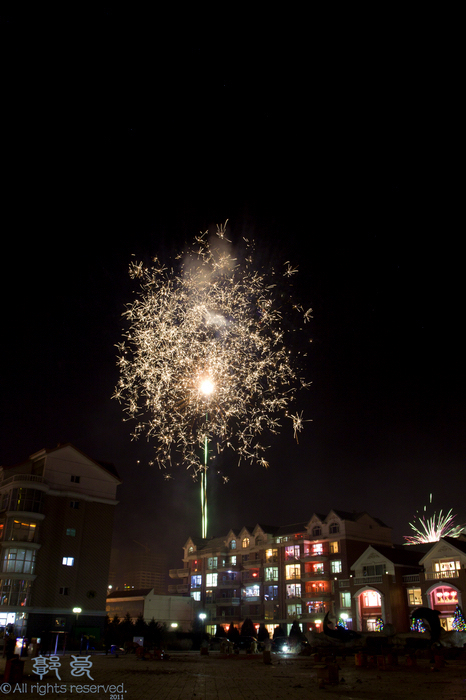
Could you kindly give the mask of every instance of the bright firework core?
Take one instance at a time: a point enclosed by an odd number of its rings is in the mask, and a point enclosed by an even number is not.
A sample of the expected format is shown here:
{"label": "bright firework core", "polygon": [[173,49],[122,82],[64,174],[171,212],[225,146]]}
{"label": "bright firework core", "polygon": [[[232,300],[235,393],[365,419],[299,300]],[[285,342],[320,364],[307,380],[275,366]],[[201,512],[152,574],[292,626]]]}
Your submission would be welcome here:
{"label": "bright firework core", "polygon": [[208,395],[212,394],[215,388],[213,383],[208,379],[205,379],[201,384],[200,389],[203,394]]}
{"label": "bright firework core", "polygon": [[130,275],[140,283],[140,290],[124,314],[130,325],[119,347],[120,378],[115,394],[130,418],[135,419],[134,438],[144,434],[154,442],[156,463],[164,469],[176,462],[191,470],[194,475],[206,471],[205,455],[207,443],[215,442],[215,452],[218,456],[227,448],[236,452],[239,459],[268,466],[264,456],[267,446],[261,443],[268,433],[279,433],[283,416],[292,421],[295,438],[303,426],[302,413],[291,414],[289,409],[297,390],[308,385],[297,369],[302,366],[294,340],[310,317],[310,312],[292,301],[288,283],[296,271],[287,261],[279,272],[269,268],[263,273],[254,267],[252,246],[246,239],[243,254],[231,255],[231,244],[225,237],[225,227],[220,227],[212,243],[206,234],[199,235],[190,249],[180,254],[175,264],[166,267],[156,259],[150,267],[134,262],[130,267]]}

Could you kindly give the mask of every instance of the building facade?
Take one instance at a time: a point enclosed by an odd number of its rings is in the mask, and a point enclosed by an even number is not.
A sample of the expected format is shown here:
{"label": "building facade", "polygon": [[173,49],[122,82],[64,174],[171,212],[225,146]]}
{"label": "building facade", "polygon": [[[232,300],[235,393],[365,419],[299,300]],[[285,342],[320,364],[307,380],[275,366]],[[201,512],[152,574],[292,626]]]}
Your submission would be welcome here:
{"label": "building facade", "polygon": [[230,531],[225,537],[204,540],[189,538],[184,547],[184,568],[170,570],[170,578],[179,580],[169,588],[169,592],[192,596],[197,608],[197,614],[204,613],[207,632],[214,634],[218,624],[228,627],[232,624],[239,627],[246,618],[251,618],[256,625],[264,624],[270,632],[279,624],[288,633],[294,620],[299,620],[304,631],[311,630],[322,631],[325,614],[330,612],[338,617],[343,611],[351,625],[352,606],[340,594],[339,580],[350,578],[350,566],[367,548],[369,543],[391,546],[391,529],[367,513],[354,513],[332,510],[327,516],[314,514],[308,522],[278,527],[267,526],[262,524]]}
{"label": "building facade", "polygon": [[60,634],[60,649],[68,633],[83,631],[98,635],[104,624],[106,612],[106,598],[114,512],[117,487],[121,482],[113,466],[96,462],[68,443],[51,450],[40,450],[18,465],[0,469],[0,539],[2,550],[0,589],[0,633],[9,627],[18,636],[41,638],[46,645],[56,645]]}
{"label": "building facade", "polygon": [[466,541],[462,538],[446,538],[436,542],[422,545],[422,547],[410,546],[386,548],[372,545],[355,561],[351,568],[354,573],[349,579],[340,581],[341,593],[346,595],[351,607],[354,629],[368,632],[377,629],[379,620],[393,624],[397,632],[406,632],[410,630],[411,619],[417,608],[426,607],[439,612],[440,624],[447,632],[452,630],[456,606],[462,607],[466,597]]}

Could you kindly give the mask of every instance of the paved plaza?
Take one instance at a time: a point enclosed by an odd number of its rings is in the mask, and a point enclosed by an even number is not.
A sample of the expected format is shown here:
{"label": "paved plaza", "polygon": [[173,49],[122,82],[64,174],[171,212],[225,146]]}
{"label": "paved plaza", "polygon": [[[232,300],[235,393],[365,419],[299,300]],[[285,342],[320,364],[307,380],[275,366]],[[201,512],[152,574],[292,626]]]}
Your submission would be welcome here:
{"label": "paved plaza", "polygon": [[[403,658],[398,666],[368,669],[356,666],[354,657],[350,656],[345,660],[337,659],[338,682],[323,685],[322,677],[326,672],[323,663],[315,662],[313,657],[272,655],[272,664],[264,664],[261,653],[254,656],[238,655],[226,658],[215,652],[205,656],[192,652],[172,654],[169,660],[139,660],[133,655],[116,657],[101,655],[91,656],[92,668],[81,669],[83,676],[73,678],[70,665],[73,660],[70,654],[60,658],[60,667],[47,672],[41,679],[33,673],[33,660],[26,659],[22,681],[0,682],[0,696],[15,700],[56,697],[65,700],[83,698],[115,700],[319,700],[326,697],[335,700],[411,700],[416,697],[425,700],[466,700],[466,661],[449,661],[444,668],[433,670],[427,658],[418,660],[415,666],[407,666]],[[2,658],[0,668],[3,673],[5,662]]]}

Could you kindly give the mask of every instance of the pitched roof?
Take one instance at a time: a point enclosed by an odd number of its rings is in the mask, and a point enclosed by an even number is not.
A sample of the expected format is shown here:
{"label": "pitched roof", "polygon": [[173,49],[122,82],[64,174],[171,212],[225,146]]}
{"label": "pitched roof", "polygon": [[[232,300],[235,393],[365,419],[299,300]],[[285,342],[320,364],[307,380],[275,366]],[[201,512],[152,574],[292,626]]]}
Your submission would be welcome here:
{"label": "pitched roof", "polygon": [[422,556],[422,552],[410,550],[408,547],[400,546],[394,546],[392,547],[383,545],[371,544],[371,547],[394,564],[398,564],[404,566],[412,566],[422,568],[419,562]]}

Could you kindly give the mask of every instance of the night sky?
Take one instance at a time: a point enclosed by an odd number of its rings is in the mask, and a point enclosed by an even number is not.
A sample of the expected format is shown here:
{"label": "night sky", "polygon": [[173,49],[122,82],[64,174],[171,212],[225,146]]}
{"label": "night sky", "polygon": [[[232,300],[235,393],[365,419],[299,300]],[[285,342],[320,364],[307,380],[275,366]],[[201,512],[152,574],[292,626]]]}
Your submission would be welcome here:
{"label": "night sky", "polygon": [[229,483],[211,476],[209,534],[218,536],[234,526],[299,522],[331,509],[366,510],[393,527],[396,542],[411,533],[408,523],[433,493],[434,506],[458,513],[458,522],[466,522],[464,463],[466,448],[464,386],[464,261],[458,152],[459,123],[454,71],[454,45],[445,52],[406,27],[392,35],[344,39],[343,27],[316,24],[304,30],[298,17],[255,18],[224,24],[219,15],[215,31],[198,17],[168,18],[153,14],[97,9],[92,17],[72,13],[49,17],[7,16],[2,21],[4,64],[2,148],[2,264],[1,465],[12,465],[40,449],[70,442],[94,459],[113,462],[121,476],[114,543],[122,548],[135,539],[165,550],[171,566],[181,566],[182,547],[189,535],[200,535],[200,489],[181,468],[169,480],[148,464],[154,449],[143,440],[133,443],[119,403],[110,399],[118,379],[115,345],[121,340],[124,308],[136,289],[127,272],[133,254],[147,263],[154,254],[167,261],[199,232],[229,219],[229,238],[238,245],[243,235],[256,240],[258,264],[300,265],[294,290],[305,308],[313,307],[306,375],[313,384],[295,405],[309,421],[296,444],[290,424],[270,441],[269,470],[231,463]]}

